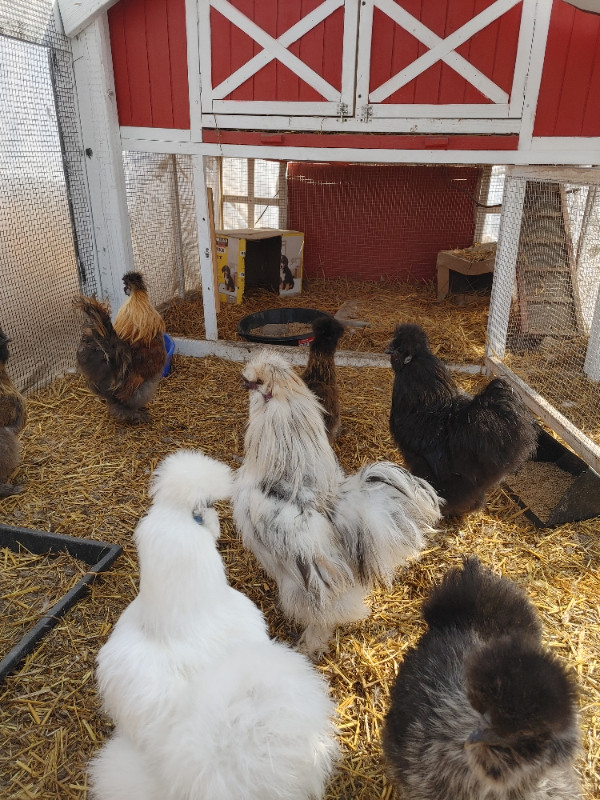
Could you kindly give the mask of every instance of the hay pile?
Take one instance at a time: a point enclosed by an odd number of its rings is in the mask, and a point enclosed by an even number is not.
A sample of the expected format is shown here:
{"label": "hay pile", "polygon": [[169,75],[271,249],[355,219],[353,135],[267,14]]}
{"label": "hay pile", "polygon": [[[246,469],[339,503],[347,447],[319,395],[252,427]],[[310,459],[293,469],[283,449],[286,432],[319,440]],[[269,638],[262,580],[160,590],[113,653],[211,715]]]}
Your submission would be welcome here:
{"label": "hay pile", "polygon": [[[312,279],[304,282],[302,294],[294,296],[280,296],[266,290],[254,289],[246,293],[241,304],[222,304],[217,320],[219,339],[244,341],[237,333],[237,323],[247,315],[270,308],[291,307],[314,308],[334,315],[346,300],[352,298],[354,316],[369,323],[363,328],[348,328],[340,344],[340,349],[364,352],[383,353],[392,337],[395,325],[406,322],[419,322],[429,334],[434,352],[440,357],[456,363],[482,363],[483,358],[489,298],[475,294],[460,296],[461,307],[456,306],[457,298],[451,295],[442,301],[437,301],[435,287],[431,284],[418,286],[401,282],[349,282],[343,279]],[[182,300],[177,299],[162,311],[170,335],[204,339],[204,319],[201,295],[192,295]]]}
{"label": "hay pile", "polygon": [[[122,544],[124,552],[111,569],[94,583],[90,595],[72,608],[21,667],[0,686],[0,725],[4,739],[0,754],[0,796],[5,799],[84,800],[87,794],[85,764],[111,729],[99,708],[93,674],[95,656],[121,611],[135,596],[138,573],[131,532],[148,505],[147,488],[151,471],[162,457],[181,447],[198,447],[236,469],[243,454],[244,427],[247,417],[247,394],[240,388],[240,365],[213,358],[197,359],[174,356],[172,374],[161,385],[151,407],[152,423],[140,428],[123,427],[108,418],[99,400],[91,395],[78,376],[68,376],[29,398],[29,422],[23,437],[25,463],[16,477],[28,487],[24,494],[0,501],[4,522]],[[600,797],[599,676],[600,629],[598,617],[600,546],[598,519],[544,532],[533,528],[501,489],[493,494],[485,513],[475,514],[459,525],[446,523],[418,562],[399,574],[392,591],[376,590],[371,597],[372,615],[360,625],[339,630],[331,654],[319,665],[338,703],[344,757],[326,800],[389,800],[397,796],[384,777],[379,734],[387,705],[390,684],[405,653],[423,631],[418,607],[433,582],[466,553],[477,553],[483,562],[524,586],[542,615],[547,644],[576,670],[582,691],[582,756],[578,764],[584,783],[586,800]],[[338,369],[344,430],[335,447],[343,467],[351,472],[372,459],[399,459],[387,429],[392,379],[391,369]],[[281,616],[275,604],[275,588],[236,539],[229,504],[221,504],[222,534],[220,548],[232,585],[249,595],[267,616],[273,635],[291,641],[295,633]],[[475,379],[465,382],[465,388],[475,389]],[[481,336],[472,347],[484,347]]]}

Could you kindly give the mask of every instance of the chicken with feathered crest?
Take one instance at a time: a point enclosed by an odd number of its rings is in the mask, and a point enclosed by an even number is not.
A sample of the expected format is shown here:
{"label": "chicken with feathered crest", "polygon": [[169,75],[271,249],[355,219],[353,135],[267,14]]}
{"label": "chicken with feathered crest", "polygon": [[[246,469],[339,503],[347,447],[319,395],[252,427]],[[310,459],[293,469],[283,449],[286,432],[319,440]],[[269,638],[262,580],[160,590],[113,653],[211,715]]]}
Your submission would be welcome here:
{"label": "chicken with feathered crest", "polygon": [[246,432],[244,461],[234,477],[233,516],[245,546],[252,551],[266,572],[277,581],[280,605],[286,617],[305,627],[298,647],[313,658],[325,651],[337,625],[358,621],[370,613],[364,599],[376,583],[390,584],[398,567],[419,554],[439,518],[439,499],[431,486],[390,461],[367,465],[353,475],[345,476],[327,439],[322,406],[288,362],[274,351],[258,351],[242,372],[244,386],[250,390],[249,419]]}
{"label": "chicken with feathered crest", "polygon": [[165,325],[161,316],[151,304],[143,277],[139,272],[130,272],[123,275],[124,290],[128,297],[117,313],[113,325],[108,307],[92,297],[80,297],[74,304],[83,310],[86,320],[77,354],[78,367],[87,380],[90,390],[106,401],[109,414],[116,419],[130,423],[143,422],[149,420],[149,413],[145,407],[156,393],[166,361],[166,351],[164,339]]}

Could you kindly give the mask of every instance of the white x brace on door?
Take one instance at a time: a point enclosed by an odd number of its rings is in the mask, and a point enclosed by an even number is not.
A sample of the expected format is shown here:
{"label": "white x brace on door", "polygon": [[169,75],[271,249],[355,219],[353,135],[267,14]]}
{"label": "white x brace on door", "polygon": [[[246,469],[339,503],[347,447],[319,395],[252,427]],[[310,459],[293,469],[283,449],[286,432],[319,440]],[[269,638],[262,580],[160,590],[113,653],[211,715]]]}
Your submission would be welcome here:
{"label": "white x brace on door", "polygon": [[[246,15],[229,0],[199,0],[199,41],[202,88],[202,110],[206,113],[265,115],[282,114],[327,116],[352,115],[354,107],[354,87],[358,0],[325,0],[304,16],[300,16],[300,3],[290,0],[260,0],[260,13],[269,15],[265,29],[265,23]],[[301,40],[312,32],[313,38],[308,45]],[[234,41],[243,45],[243,53],[235,46]],[[288,26],[284,18],[286,13],[292,22]],[[272,32],[275,28],[282,31],[275,36]],[[332,77],[323,77],[324,70]],[[312,99],[302,99],[308,93]]]}
{"label": "white x brace on door", "polygon": [[[407,10],[405,0],[362,0],[360,13],[357,78],[357,116],[362,119],[378,117],[404,117],[479,118],[490,119],[492,131],[494,118],[520,117],[522,113],[526,76],[529,64],[536,0],[496,0],[445,37],[441,37]],[[502,37],[509,35],[514,43],[518,39],[511,85],[508,91],[479,69],[457,50],[514,8],[522,5],[520,22],[511,20],[510,29],[498,32],[498,58],[507,58],[508,54],[502,52]],[[414,37],[422,53],[398,71],[389,70],[389,77],[377,85],[373,85],[372,66],[383,54],[378,51],[378,41],[374,40],[374,13],[383,14],[388,26],[397,26],[405,41],[412,41],[406,34]],[[483,102],[445,102],[443,86],[439,88],[435,101],[431,102],[431,93],[423,103],[416,80],[432,67],[442,62],[481,95]],[[394,102],[393,94],[412,84],[414,97],[414,102]],[[466,5],[460,0],[449,0],[455,8]],[[445,3],[439,0],[439,12],[443,15]]]}

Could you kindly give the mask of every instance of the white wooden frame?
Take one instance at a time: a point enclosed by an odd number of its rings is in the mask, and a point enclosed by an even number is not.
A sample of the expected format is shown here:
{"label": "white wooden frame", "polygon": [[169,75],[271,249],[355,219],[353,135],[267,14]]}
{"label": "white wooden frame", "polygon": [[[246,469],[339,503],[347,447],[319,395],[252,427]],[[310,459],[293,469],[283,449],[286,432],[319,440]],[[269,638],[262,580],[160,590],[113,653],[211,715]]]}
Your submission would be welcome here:
{"label": "white wooden frame", "polygon": [[[358,8],[358,0],[325,0],[276,40],[238,10],[227,0],[199,0],[199,34],[200,68],[203,77],[202,100],[202,111],[206,113],[245,114],[271,115],[292,113],[296,115],[325,116],[339,116],[353,113],[354,90],[354,43],[356,39]],[[345,10],[341,92],[332,86],[287,49],[290,45],[342,6]],[[229,101],[222,99],[234,89],[275,58],[327,99],[322,102]],[[263,50],[234,73],[218,86],[212,87],[210,13],[211,7],[218,11],[262,46]]]}
{"label": "white wooden frame", "polygon": [[[523,108],[525,85],[533,35],[536,0],[497,0],[443,40],[393,0],[364,0],[361,7],[358,42],[357,101],[360,117],[364,119],[428,117],[447,118],[482,118],[487,121],[486,132],[499,130],[495,124],[495,118],[520,118]],[[456,48],[522,1],[523,7],[513,82],[510,96],[456,52]],[[382,104],[384,100],[438,61],[443,61],[493,102],[489,104],[450,104],[446,105]],[[428,51],[380,86],[369,92],[372,37],[372,23],[374,7],[378,9],[428,47]]]}
{"label": "white wooden frame", "polygon": [[109,302],[113,316],[124,301],[122,275],[133,268],[133,253],[126,197],[125,180],[117,114],[107,15],[97,14],[91,23],[72,40],[75,79],[76,83],[87,175],[98,264],[99,287],[102,298]]}
{"label": "white wooden frame", "polygon": [[[600,473],[600,448],[553,406],[502,362],[505,355],[510,308],[510,303],[502,303],[497,300],[498,296],[514,285],[519,235],[527,180],[558,180],[575,183],[589,183],[600,186],[600,168],[581,168],[516,166],[507,170],[503,209],[488,322],[485,365],[493,374],[504,378],[516,388],[527,406],[563,438],[573,451],[595,470]],[[584,371],[593,380],[600,380],[600,290],[591,326]],[[503,243],[509,223],[511,236],[509,242]],[[523,178],[522,182],[510,181],[509,178]]]}

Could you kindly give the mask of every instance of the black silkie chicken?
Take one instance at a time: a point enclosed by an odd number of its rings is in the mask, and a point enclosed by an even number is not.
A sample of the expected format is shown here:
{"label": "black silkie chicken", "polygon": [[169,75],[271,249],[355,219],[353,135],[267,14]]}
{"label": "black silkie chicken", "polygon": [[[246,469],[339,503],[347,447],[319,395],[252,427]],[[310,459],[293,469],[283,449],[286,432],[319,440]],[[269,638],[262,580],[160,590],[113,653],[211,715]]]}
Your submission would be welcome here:
{"label": "black silkie chicken", "polygon": [[447,517],[463,515],[480,509],[484,506],[486,493],[500,484],[505,476],[517,470],[536,450],[538,426],[519,397],[503,379],[493,379],[478,395],[472,396],[457,387],[444,363],[431,352],[425,331],[417,324],[404,324],[397,327],[392,341],[387,349],[395,375],[390,416],[390,431],[408,467],[414,474],[427,480],[444,500],[441,512]]}
{"label": "black silkie chicken", "polygon": [[466,559],[462,569],[451,569],[423,604],[422,612],[429,629],[405,658],[391,692],[391,705],[384,723],[383,744],[388,773],[406,800],[575,800],[581,796],[573,761],[578,748],[579,733],[575,709],[576,691],[573,681],[556,659],[542,649],[540,623],[535,610],[520,587],[481,566],[476,557]]}

